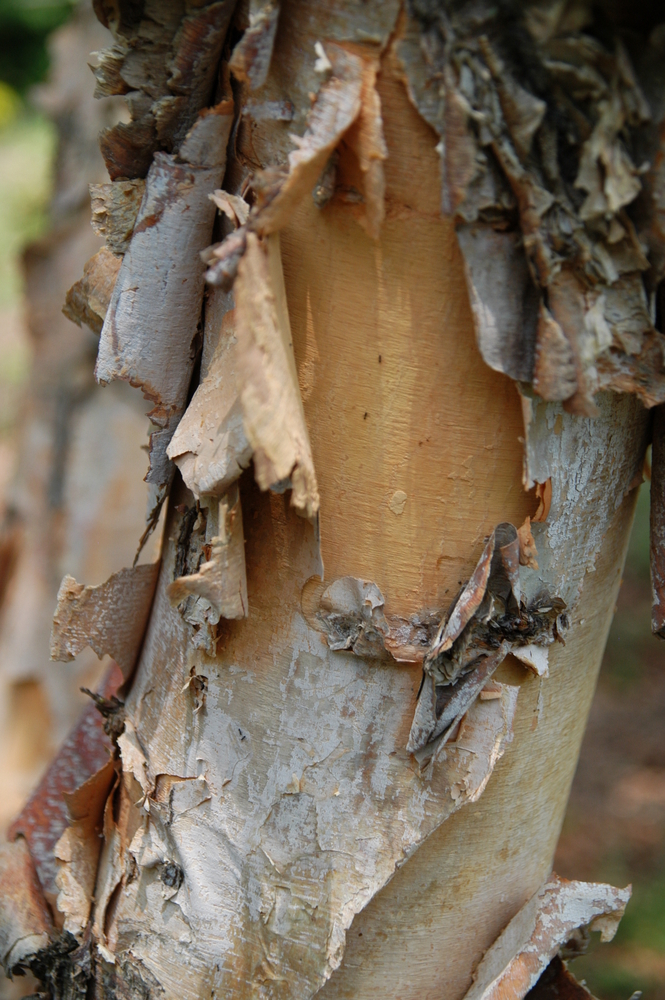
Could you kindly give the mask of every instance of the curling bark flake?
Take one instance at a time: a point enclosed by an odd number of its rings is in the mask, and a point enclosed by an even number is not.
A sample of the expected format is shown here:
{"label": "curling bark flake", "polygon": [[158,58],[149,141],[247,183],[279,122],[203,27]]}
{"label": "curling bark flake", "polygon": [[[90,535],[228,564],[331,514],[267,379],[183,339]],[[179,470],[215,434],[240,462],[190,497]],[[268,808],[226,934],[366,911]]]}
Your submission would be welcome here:
{"label": "curling bark flake", "polygon": [[114,762],[110,759],[101,769],[74,791],[65,795],[71,823],[64,831],[53,849],[54,856],[59,864],[55,882],[58,890],[57,908],[64,917],[64,930],[72,934],[84,934],[89,918],[94,894],[103,833],[101,819],[108,798],[116,777]]}
{"label": "curling bark flake", "polygon": [[108,250],[118,255],[123,255],[128,249],[145,190],[145,181],[140,179],[104,184],[90,185],[91,209],[92,214],[91,223],[94,231],[105,239]]}
{"label": "curling bark flake", "polygon": [[573,953],[576,945],[584,951],[584,933],[599,931],[603,942],[612,941],[631,894],[630,888],[619,890],[609,886],[590,883],[570,882],[552,875],[516,915],[485,955],[474,974],[474,984],[463,1000],[510,1000],[514,997],[523,997],[534,987],[552,959],[564,948]]}
{"label": "curling bark flake", "polygon": [[[232,104],[225,101],[199,118],[183,141],[179,157],[158,152],[146,178],[145,191],[128,251],[124,255],[102,331],[96,369],[97,380],[103,384],[119,377],[142,389],[144,396],[155,405],[148,415],[157,429],[151,434],[150,465],[147,480],[155,489],[154,508],[160,507],[174,471],[165,451],[184,410],[197,352],[196,339],[200,320],[204,286],[203,267],[198,254],[210,240],[215,211],[208,194],[221,184],[232,117]],[[204,132],[202,144],[198,132]]]}
{"label": "curling bark flake", "polygon": [[219,60],[230,20],[236,5],[235,0],[184,4],[151,0],[139,5],[94,0],[95,10],[103,24],[112,30],[116,40],[112,46],[96,54],[98,63],[93,70],[97,82],[95,97],[121,95],[125,97],[131,117],[130,123],[121,122],[100,134],[100,146],[112,181],[146,177],[156,151],[175,152],[195,121],[200,110],[210,104],[216,87]]}
{"label": "curling bark flake", "polygon": [[130,677],[134,669],[149,616],[160,564],[154,563],[121,570],[97,587],[79,585],[71,576],[65,576],[59,589],[51,636],[50,651],[52,660],[72,660],[85,646],[90,645],[101,659],[105,654],[111,655],[120,667],[126,680]]}
{"label": "curling bark flake", "polygon": [[278,237],[273,236],[267,239],[267,252],[262,248],[256,235],[250,232],[247,237],[247,248],[240,264],[235,287],[240,397],[248,440],[252,448],[256,479],[262,489],[292,489],[291,502],[298,511],[309,518],[315,518],[319,508],[319,494],[297,376],[283,277]]}
{"label": "curling bark flake", "polygon": [[104,247],[89,260],[84,267],[83,277],[70,288],[67,294],[63,311],[66,316],[80,326],[87,325],[93,332],[100,334],[113,293],[121,263],[120,259]]}
{"label": "curling bark flake", "polygon": [[[68,961],[112,996],[264,998],[441,995],[479,1000],[522,997],[547,976],[571,983],[561,950],[581,929],[616,926],[629,891],[547,880],[617,589],[650,427],[648,408],[664,399],[663,342],[651,306],[662,269],[659,122],[652,71],[639,78],[619,37],[598,41],[591,4],[527,4],[497,13],[494,4],[321,4],[300,0],[287,8],[268,1],[239,10],[219,65],[232,3],[176,6],[99,5],[118,37],[95,71],[103,93],[127,93],[133,120],[102,138],[114,185],[94,192],[96,224],[122,262],[101,335],[97,376],[127,379],[154,402],[150,480],[158,507],[171,487],[158,578],[149,615],[133,614],[124,667],[124,717],[112,702],[114,759],[70,799],[72,823],[57,841],[59,907],[76,941]],[[120,574],[97,589],[65,581],[53,634],[66,656],[84,644],[115,650],[124,633],[94,602],[116,592]],[[662,512],[656,502],[651,526],[655,558],[661,559]],[[187,405],[201,329],[200,382]],[[662,477],[662,450],[654,446],[654,484]],[[663,597],[657,562],[653,573],[656,605]],[[42,968],[44,949],[20,961]],[[135,220],[136,179],[146,179]],[[209,39],[198,57],[192,38]]]}
{"label": "curling bark flake", "polygon": [[252,450],[245,431],[238,387],[238,351],[235,333],[235,311],[231,308],[222,308],[229,303],[216,301],[224,295],[218,291],[207,300],[205,321],[204,342],[211,357],[203,357],[201,364],[201,380],[187,409],[167,449],[167,454],[177,465],[185,483],[197,499],[206,494],[218,496],[226,491],[240,476],[251,460]]}

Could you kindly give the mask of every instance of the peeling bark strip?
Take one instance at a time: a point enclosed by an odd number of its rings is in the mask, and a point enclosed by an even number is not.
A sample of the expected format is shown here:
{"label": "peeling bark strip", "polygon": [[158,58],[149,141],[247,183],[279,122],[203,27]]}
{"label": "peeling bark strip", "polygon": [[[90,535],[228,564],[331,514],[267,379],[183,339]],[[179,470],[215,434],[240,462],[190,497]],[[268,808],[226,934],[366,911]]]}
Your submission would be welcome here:
{"label": "peeling bark strip", "polygon": [[[69,815],[64,795],[73,792],[106,764],[113,749],[111,741],[105,734],[101,717],[94,705],[90,704],[84,711],[79,721],[57,752],[45,775],[8,831],[9,840],[25,837],[43,890],[51,900],[55,900],[57,893],[56,879],[57,869],[54,853],[55,845],[69,824]],[[123,680],[118,666],[113,664],[106,677],[100,693],[107,698],[113,696]]]}
{"label": "peeling bark strip", "polygon": [[510,650],[509,643],[503,642],[496,651],[481,658],[472,670],[442,694],[438,690],[432,677],[425,675],[406,749],[415,754],[421,763],[430,758],[433,748],[430,744],[445,744],[453,735],[469,708],[483,691]]}
{"label": "peeling bark strip", "polygon": [[474,983],[463,1000],[521,1000],[536,983],[552,959],[582,930],[600,931],[602,942],[612,941],[631,894],[631,887],[621,890],[608,885],[568,881],[553,874],[508,925],[483,958],[474,975]]}
{"label": "peeling bark strip", "polygon": [[100,659],[107,654],[111,655],[119,665],[126,680],[130,677],[136,662],[150,612],[159,570],[159,562],[118,571],[103,584],[95,587],[79,584],[69,575],[64,577],[59,590],[51,635],[50,654],[53,660],[70,661],[86,646],[91,646]]}
{"label": "peeling bark strip", "polygon": [[101,148],[111,180],[146,177],[156,151],[176,151],[202,108],[213,101],[218,66],[229,23],[236,5],[236,0],[224,0],[183,5],[156,0],[149,0],[138,7],[130,3],[108,3],[104,0],[96,0],[95,9],[101,21],[112,30],[115,40],[113,46],[97,54],[98,63],[94,71],[97,82],[95,97],[122,95],[126,98],[132,120],[104,131],[100,138]]}
{"label": "peeling bark strip", "polygon": [[338,144],[344,137],[355,154],[363,177],[364,210],[359,220],[373,239],[378,239],[385,212],[385,181],[383,163],[387,156],[381,113],[381,104],[376,88],[378,61],[371,49],[357,55],[330,42],[325,46],[326,67],[323,72],[331,71],[330,78],[322,84],[307,119],[307,127],[303,136],[290,135],[297,148],[289,154],[287,168],[268,168],[254,174],[252,182],[257,195],[257,201],[249,216],[247,225],[206,251],[203,258],[210,267],[205,276],[209,283],[229,289],[236,275],[239,261],[245,251],[248,231],[263,235],[275,233],[287,225],[299,203],[307,196],[313,195],[317,184]]}
{"label": "peeling bark strip", "polygon": [[54,855],[58,864],[58,873],[55,880],[58,889],[57,906],[59,912],[64,915],[64,930],[73,934],[82,934],[88,922],[95,886],[99,858],[102,845],[102,820],[104,807],[116,775],[116,766],[110,759],[100,770],[74,791],[64,795],[72,822],[63,833],[54,848]]}
{"label": "peeling bark strip", "polygon": [[177,465],[187,486],[198,500],[204,494],[218,496],[226,492],[249,464],[253,452],[245,432],[239,396],[238,375],[238,349],[235,334],[235,311],[229,310],[224,316],[221,329],[211,361],[167,449],[167,454]]}
{"label": "peeling bark strip", "polygon": [[[658,182],[644,174],[654,162],[662,138],[651,124],[663,113],[657,98],[650,107],[618,33],[613,39],[596,30],[591,4],[578,3],[581,28],[571,24],[567,7],[541,14],[532,3],[500,10],[489,3],[444,5],[430,12],[416,3],[398,49],[412,98],[422,115],[440,134],[443,210],[456,218],[480,350],[488,364],[518,380],[533,381],[535,390],[548,400],[564,400],[571,412],[594,415],[593,395],[601,388],[637,393],[647,407],[665,400],[665,339],[654,327],[648,302],[664,272]],[[657,93],[648,77],[641,82]]]}
{"label": "peeling bark strip", "polygon": [[278,239],[276,235],[268,239],[266,253],[254,233],[248,233],[246,252],[240,263],[235,291],[240,395],[247,437],[253,450],[256,479],[262,489],[292,489],[292,503],[298,512],[313,519],[319,510],[319,495],[295,364]]}
{"label": "peeling bark strip", "polygon": [[424,658],[425,674],[407,746],[408,751],[416,753],[438,738],[444,743],[454,732],[464,714],[512,648],[523,648],[522,661],[543,676],[548,672],[546,648],[540,655],[534,651],[539,646],[546,647],[561,637],[561,632],[567,627],[566,606],[561,599],[542,592],[530,601],[522,597],[519,566],[534,561],[535,543],[531,535],[525,548],[523,525],[522,537],[512,524],[504,523],[497,526],[487,542],[473,574],[448,615],[443,618]]}
{"label": "peeling bark strip", "polygon": [[665,639],[665,405],[655,409],[652,436],[652,465],[650,501],[650,554],[652,593],[653,600],[652,609],[652,632]]}
{"label": "peeling bark strip", "polygon": [[[200,118],[185,139],[181,153],[189,149],[203,162],[185,163],[168,154],[158,153],[147,176],[145,192],[128,252],[124,256],[101,337],[96,369],[97,380],[103,384],[119,377],[142,389],[144,396],[154,404],[149,416],[157,429],[151,434],[150,467],[146,478],[156,489],[156,504],[160,503],[171,481],[173,468],[165,452],[183,411],[197,353],[196,337],[200,318],[204,283],[203,268],[197,254],[210,240],[215,210],[207,195],[221,184],[233,107],[227,102]],[[207,162],[211,152],[216,155],[213,166]],[[197,133],[203,132],[204,142],[198,143]]]}
{"label": "peeling bark strip", "polygon": [[249,7],[249,24],[241,40],[234,49],[229,65],[230,70],[238,80],[249,83],[249,90],[257,90],[263,86],[267,78],[278,21],[280,8],[278,0],[251,0]]}
{"label": "peeling bark strip", "polygon": [[376,79],[378,68],[378,61],[364,60],[362,72],[361,105],[359,115],[345,137],[346,141],[356,154],[363,177],[363,186],[365,209],[359,220],[373,240],[378,240],[385,215],[385,178],[383,164],[388,155],[383,130],[380,99],[376,87]]}
{"label": "peeling bark strip", "polygon": [[25,840],[20,838],[14,842],[0,845],[0,960],[7,975],[20,963],[41,949],[47,946],[54,931],[52,920]]}

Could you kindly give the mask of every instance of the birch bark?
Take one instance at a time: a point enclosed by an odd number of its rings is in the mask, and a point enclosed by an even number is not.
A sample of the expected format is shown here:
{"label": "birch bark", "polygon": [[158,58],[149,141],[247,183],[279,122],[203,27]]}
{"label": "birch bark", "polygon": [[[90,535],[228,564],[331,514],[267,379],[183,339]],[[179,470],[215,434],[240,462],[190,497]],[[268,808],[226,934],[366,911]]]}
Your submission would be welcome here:
{"label": "birch bark", "polygon": [[[662,339],[647,305],[660,276],[654,175],[643,184],[630,156],[648,119],[656,122],[618,35],[601,56],[587,5],[532,5],[504,21],[488,7],[427,10],[419,4],[323,5],[302,1],[239,8],[225,42],[231,4],[186,7],[183,23],[156,8],[102,7],[119,40],[98,71],[108,93],[131,92],[132,122],[103,140],[112,178],[144,134],[151,138],[125,175],[148,178],[104,325],[97,373],[128,379],[168,412],[159,453],[160,500],[178,464],[166,512],[159,577],[144,636],[123,631],[123,665],[138,663],[118,705],[104,707],[116,727],[116,777],[98,825],[104,840],[93,885],[80,804],[60,845],[59,908],[76,939],[67,962],[83,969],[99,996],[230,997],[523,997],[572,936],[590,926],[610,935],[627,901],[626,891],[547,881],[620,578],[650,427],[649,406],[664,399]],[[233,100],[234,110],[215,245],[201,185],[218,186],[213,170],[189,184],[152,188],[159,169],[187,172],[198,131]],[[54,649],[110,642],[94,604],[106,593],[66,581],[54,626]],[[504,32],[528,32],[541,70],[556,80],[556,98],[580,128],[575,141],[556,134],[537,72]],[[214,85],[191,53],[191,37],[205,37],[210,60],[226,46]],[[135,624],[146,612],[146,588],[139,589],[111,603]],[[193,252],[204,251],[210,290],[200,316]],[[200,382],[185,410],[197,325],[203,337]],[[580,162],[578,181],[559,172],[556,141]],[[582,50],[597,77],[589,90],[574,75]],[[650,204],[643,219],[626,212],[640,191]],[[452,724],[432,739],[449,705]]]}

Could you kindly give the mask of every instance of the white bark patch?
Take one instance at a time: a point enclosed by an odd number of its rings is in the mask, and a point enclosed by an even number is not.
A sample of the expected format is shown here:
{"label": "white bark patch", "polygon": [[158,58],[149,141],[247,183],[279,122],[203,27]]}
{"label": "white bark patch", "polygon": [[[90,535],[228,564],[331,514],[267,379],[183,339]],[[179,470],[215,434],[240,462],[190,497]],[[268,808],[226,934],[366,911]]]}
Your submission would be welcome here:
{"label": "white bark patch", "polygon": [[553,873],[540,889],[513,918],[496,941],[486,953],[475,972],[474,983],[463,1000],[521,1000],[535,984],[551,960],[579,929],[585,928],[600,931],[602,941],[610,941],[614,935],[631,894],[631,888],[618,889],[608,885],[563,880]]}
{"label": "white bark patch", "polygon": [[[400,750],[398,733],[408,678],[401,670],[368,668],[361,659],[330,651],[323,660],[308,651],[313,637],[302,623],[276,699],[257,701],[245,671],[237,670],[209,683],[207,714],[198,716],[184,761],[166,760],[148,750],[148,784],[156,784],[159,773],[191,774],[195,760],[205,760],[206,795],[170,815],[151,800],[143,828],[156,854],[144,869],[146,842],[143,837],[132,845],[140,875],[125,888],[114,918],[116,940],[133,939],[132,950],[160,981],[167,997],[183,997],[173,967],[184,962],[191,973],[191,996],[201,987],[198,969],[217,964],[216,982],[228,998],[246,996],[248,987],[261,991],[269,982],[282,983],[290,995],[311,996],[341,962],[346,932],[353,919],[433,829],[466,803],[478,799],[509,738],[518,689],[502,686],[500,699],[476,703],[466,716],[457,740],[439,749],[435,759],[422,771]],[[154,887],[154,865],[168,856],[176,858],[185,876],[175,898],[179,915],[167,921],[161,887]],[[241,980],[235,963],[241,954],[246,971]],[[273,760],[266,770],[266,747]]]}
{"label": "white bark patch", "polygon": [[248,608],[242,511],[238,486],[233,486],[227,495],[219,499],[219,534],[212,539],[212,554],[210,560],[202,564],[197,573],[177,578],[168,588],[168,595],[173,605],[177,605],[189,595],[193,595],[204,598],[215,610],[218,618],[235,619],[247,617]]}
{"label": "white bark patch", "polygon": [[547,403],[535,397],[523,395],[525,431],[524,485],[527,490],[550,481],[551,501],[544,523],[531,523],[538,550],[539,570],[522,569],[522,579],[527,593],[536,594],[545,586],[557,593],[571,608],[579,594],[585,574],[594,569],[595,561],[609,522],[628,493],[640,482],[648,429],[648,412],[636,398],[626,395],[618,397],[600,392],[596,398],[599,414],[595,419],[568,414],[559,403]]}
{"label": "white bark patch", "polygon": [[88,922],[97,873],[97,868],[102,842],[100,838],[104,806],[115,775],[115,765],[111,760],[73,793],[65,794],[72,822],[64,832],[55,846],[54,853],[58,863],[58,873],[55,881],[58,889],[57,908],[64,916],[64,929],[75,935],[83,933]]}
{"label": "white bark patch", "polygon": [[235,290],[240,394],[247,437],[253,449],[256,479],[261,489],[292,487],[292,503],[298,512],[310,518],[315,516],[319,508],[319,494],[297,376],[283,277],[278,237],[268,238],[267,254],[254,233],[248,233],[246,253],[240,262]]}
{"label": "white bark patch", "polygon": [[[275,621],[268,648],[237,662],[232,639],[223,644],[214,660],[195,653],[207,678],[206,705],[197,712],[187,688],[192,666],[191,629],[169,603],[166,591],[173,574],[177,544],[169,540],[155,604],[134,682],[126,703],[127,725],[119,740],[125,781],[139,782],[131,802],[138,803],[129,821],[130,853],[121,854],[115,828],[109,825],[109,844],[101,863],[94,925],[108,930],[103,942],[122,964],[129,950],[159,980],[166,998],[194,1000],[210,989],[233,1000],[263,991],[271,995],[313,996],[342,960],[346,932],[355,916],[436,827],[466,803],[479,797],[510,738],[518,688],[502,685],[500,698],[474,704],[463,721],[456,739],[439,748],[423,768],[403,749],[417,680],[411,670],[329,649],[297,611]],[[173,861],[181,872],[176,892],[165,898],[161,864]],[[121,879],[122,885],[107,916],[101,911]],[[239,622],[232,631],[250,627]]]}
{"label": "white bark patch", "polygon": [[221,331],[207,373],[200,383],[167,449],[168,456],[176,462],[187,486],[198,499],[204,494],[221,495],[237,479],[250,462],[252,450],[245,433],[237,379],[237,341],[235,335],[235,312],[231,310],[224,315]]}
{"label": "white bark patch", "polygon": [[[95,376],[102,383],[121,378],[142,389],[144,396],[154,404],[149,416],[158,429],[151,436],[150,468],[146,479],[157,488],[159,501],[170,484],[173,469],[165,451],[183,412],[196,355],[195,339],[200,318],[204,279],[199,253],[210,242],[215,210],[207,195],[221,184],[232,114],[211,112],[200,117],[183,142],[183,151],[193,159],[197,155],[203,163],[183,162],[175,156],[157,152],[148,175],[143,199],[129,249],[125,254],[101,336]],[[214,150],[217,161],[210,165],[210,149]]]}
{"label": "white bark patch", "polygon": [[100,586],[84,586],[68,575],[64,577],[59,590],[52,628],[50,646],[51,659],[69,662],[88,645],[100,658],[106,654],[111,655],[119,665],[126,680],[130,676],[137,659],[150,612],[159,570],[159,562],[120,570]]}

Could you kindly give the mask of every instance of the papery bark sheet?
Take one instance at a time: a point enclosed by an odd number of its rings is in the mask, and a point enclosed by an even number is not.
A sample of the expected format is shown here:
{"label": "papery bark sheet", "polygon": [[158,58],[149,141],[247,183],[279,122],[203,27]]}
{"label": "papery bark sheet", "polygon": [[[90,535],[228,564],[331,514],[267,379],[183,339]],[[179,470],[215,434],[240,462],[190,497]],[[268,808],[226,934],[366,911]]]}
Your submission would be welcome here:
{"label": "papery bark sheet", "polygon": [[631,888],[617,889],[608,885],[568,881],[553,874],[508,925],[497,940],[486,953],[474,974],[474,983],[463,1000],[520,1000],[534,987],[553,957],[581,930],[599,931],[603,942],[612,940],[631,895]]}

